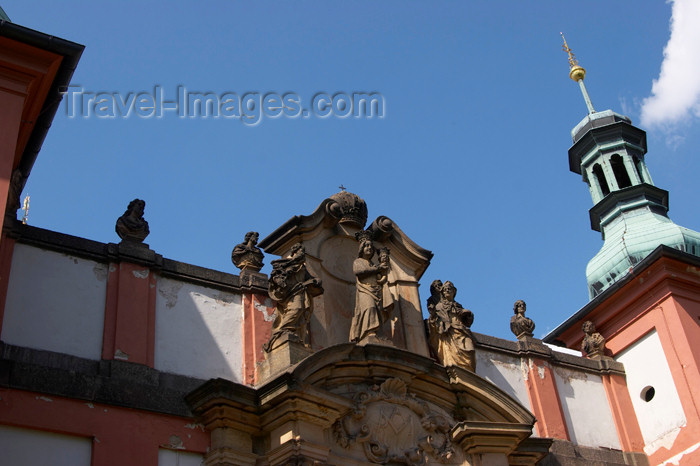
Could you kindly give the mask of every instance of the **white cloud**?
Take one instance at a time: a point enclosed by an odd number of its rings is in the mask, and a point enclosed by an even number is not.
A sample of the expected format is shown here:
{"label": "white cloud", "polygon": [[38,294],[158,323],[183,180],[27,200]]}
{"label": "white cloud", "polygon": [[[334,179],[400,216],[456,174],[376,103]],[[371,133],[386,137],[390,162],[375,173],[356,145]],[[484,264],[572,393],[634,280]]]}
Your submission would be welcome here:
{"label": "white cloud", "polygon": [[651,95],[643,100],[641,108],[641,125],[649,127],[657,127],[668,130],[682,120],[695,116],[700,116],[700,0],[673,0],[672,13],[670,25],[670,38],[664,50],[664,56],[659,77],[653,81]]}

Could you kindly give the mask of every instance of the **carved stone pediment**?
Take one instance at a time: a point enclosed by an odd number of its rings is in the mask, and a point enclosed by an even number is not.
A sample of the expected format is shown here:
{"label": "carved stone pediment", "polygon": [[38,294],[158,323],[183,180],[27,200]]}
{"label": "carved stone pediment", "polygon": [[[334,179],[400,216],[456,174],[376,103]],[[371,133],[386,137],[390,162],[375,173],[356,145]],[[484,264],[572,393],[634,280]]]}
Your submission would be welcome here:
{"label": "carved stone pediment", "polygon": [[426,465],[429,461],[454,464],[457,454],[451,442],[451,430],[454,422],[446,416],[432,410],[427,404],[408,393],[406,384],[398,378],[390,378],[378,386],[374,386],[357,394],[353,410],[334,424],[333,431],[336,442],[345,449],[356,443],[361,446],[368,461],[375,464],[408,465]]}
{"label": "carved stone pediment", "polygon": [[[378,250],[385,248],[391,251],[382,294],[383,301],[394,303],[390,310],[387,306],[381,325],[381,332],[385,338],[374,341],[367,339],[360,344],[388,342],[392,345],[425,356],[429,355],[425,334],[418,289],[419,281],[429,264],[433,254],[416,244],[390,218],[383,216],[377,217],[367,229],[363,230],[367,219],[367,204],[354,193],[340,192],[326,199],[309,215],[296,215],[259,242],[266,254],[288,257],[293,246],[298,243],[303,245],[306,255],[306,265],[310,273],[323,283],[324,293],[313,298],[313,311],[309,320],[309,343],[314,351],[350,341],[357,296],[357,279],[354,269],[359,245],[356,233],[364,231],[371,235],[374,247]],[[379,254],[373,260],[378,263]]]}

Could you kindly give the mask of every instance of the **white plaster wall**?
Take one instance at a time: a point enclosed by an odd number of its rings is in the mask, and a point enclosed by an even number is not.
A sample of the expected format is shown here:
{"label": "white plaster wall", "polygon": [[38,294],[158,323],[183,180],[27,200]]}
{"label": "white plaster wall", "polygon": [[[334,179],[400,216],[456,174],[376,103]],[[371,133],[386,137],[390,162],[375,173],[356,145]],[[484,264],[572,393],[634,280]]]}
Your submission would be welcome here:
{"label": "white plaster wall", "polygon": [[568,429],[572,442],[580,445],[594,447],[621,448],[616,428],[613,420],[604,386],[600,376],[583,372],[554,367],[555,379]]}
{"label": "white plaster wall", "polygon": [[1,339],[9,344],[63,353],[96,360],[101,358],[107,275],[107,265],[18,243],[14,247]]}
{"label": "white plaster wall", "polygon": [[520,358],[512,357],[499,353],[479,349],[476,352],[477,359],[476,370],[477,375],[481,376],[500,388],[523,405],[528,410],[532,411],[530,404],[527,388],[525,384],[527,369],[522,367]]}
{"label": "white plaster wall", "polygon": [[158,291],[156,299],[155,368],[162,371],[205,379],[220,377],[237,382],[242,382],[243,351],[242,346],[242,314],[241,295],[236,295],[188,283],[161,277],[158,281]]}
{"label": "white plaster wall", "polygon": [[[633,405],[645,443],[645,452],[650,454],[662,447],[671,447],[682,426],[686,425],[686,418],[660,341],[657,332],[653,330],[624,351],[620,353],[616,359],[625,365],[627,385]],[[648,386],[654,386],[655,394],[652,400],[647,403],[642,397],[642,390]]]}
{"label": "white plaster wall", "polygon": [[39,465],[62,466],[91,466],[92,439],[88,438],[56,434],[47,432],[0,425],[0,464],[10,466],[35,466]]}
{"label": "white plaster wall", "polygon": [[203,455],[194,453],[163,449],[159,449],[158,458],[158,466],[201,466],[203,463]]}

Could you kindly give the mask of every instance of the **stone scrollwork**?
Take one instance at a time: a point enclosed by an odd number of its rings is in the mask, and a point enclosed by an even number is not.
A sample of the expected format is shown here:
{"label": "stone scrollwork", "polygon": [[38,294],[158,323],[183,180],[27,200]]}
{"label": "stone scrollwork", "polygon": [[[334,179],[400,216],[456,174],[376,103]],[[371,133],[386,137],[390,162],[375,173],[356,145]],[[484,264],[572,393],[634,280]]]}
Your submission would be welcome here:
{"label": "stone scrollwork", "polygon": [[426,465],[429,461],[444,463],[454,463],[456,454],[451,441],[451,422],[447,417],[431,410],[427,404],[408,393],[406,384],[398,378],[389,378],[379,386],[374,386],[358,394],[351,412],[337,421],[332,428],[336,442],[345,449],[355,444],[361,445],[367,460],[373,464],[412,465]]}

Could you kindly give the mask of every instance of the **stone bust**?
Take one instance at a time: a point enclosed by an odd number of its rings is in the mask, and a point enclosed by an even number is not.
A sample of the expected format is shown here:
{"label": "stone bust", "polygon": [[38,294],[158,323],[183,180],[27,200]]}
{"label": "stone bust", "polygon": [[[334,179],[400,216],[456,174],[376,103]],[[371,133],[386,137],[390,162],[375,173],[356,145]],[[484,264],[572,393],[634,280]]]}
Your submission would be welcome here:
{"label": "stone bust", "polygon": [[145,201],[138,199],[134,199],[129,204],[124,214],[118,218],[115,227],[115,231],[123,241],[128,241],[141,244],[150,232],[148,222],[144,219]]}
{"label": "stone bust", "polygon": [[600,333],[596,332],[595,324],[591,321],[587,321],[583,323],[582,328],[584,335],[581,346],[582,351],[591,359],[601,359],[604,355],[605,338]]}
{"label": "stone bust", "polygon": [[231,256],[231,260],[236,267],[242,270],[250,270],[258,273],[263,266],[263,252],[256,246],[258,241],[259,236],[259,232],[250,231],[244,236],[244,241],[233,248]]}
{"label": "stone bust", "polygon": [[517,300],[514,304],[513,310],[515,315],[511,317],[510,324],[511,331],[519,340],[527,337],[532,337],[535,326],[535,324],[533,320],[525,316],[526,304],[523,300]]}

